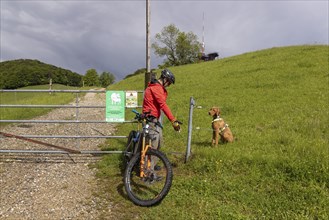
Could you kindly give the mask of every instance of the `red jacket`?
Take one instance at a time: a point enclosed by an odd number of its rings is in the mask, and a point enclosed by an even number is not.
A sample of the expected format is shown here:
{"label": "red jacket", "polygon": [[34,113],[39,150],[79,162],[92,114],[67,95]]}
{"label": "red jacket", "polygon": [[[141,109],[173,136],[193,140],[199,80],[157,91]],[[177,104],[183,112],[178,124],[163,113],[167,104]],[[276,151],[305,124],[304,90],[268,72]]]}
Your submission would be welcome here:
{"label": "red jacket", "polygon": [[144,92],[143,109],[143,113],[148,112],[157,118],[159,118],[161,113],[160,110],[162,110],[167,117],[171,122],[175,120],[175,118],[171,112],[171,111],[167,104],[166,105],[166,100],[168,95],[167,91],[164,86],[163,86],[157,81],[153,81],[148,84],[148,86]]}

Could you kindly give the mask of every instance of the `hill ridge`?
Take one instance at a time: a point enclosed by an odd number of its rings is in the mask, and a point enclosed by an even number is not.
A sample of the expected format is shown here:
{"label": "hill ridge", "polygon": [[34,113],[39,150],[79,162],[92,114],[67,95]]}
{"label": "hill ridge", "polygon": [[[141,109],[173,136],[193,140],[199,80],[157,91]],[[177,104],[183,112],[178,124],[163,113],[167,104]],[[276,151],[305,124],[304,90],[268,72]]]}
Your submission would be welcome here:
{"label": "hill ridge", "polygon": [[16,89],[22,87],[34,85],[39,85],[48,84],[51,77],[52,83],[56,83],[71,86],[81,86],[82,77],[83,76],[70,70],[61,68],[51,64],[47,64],[35,59],[15,59],[17,60],[12,60],[0,62],[0,89]]}

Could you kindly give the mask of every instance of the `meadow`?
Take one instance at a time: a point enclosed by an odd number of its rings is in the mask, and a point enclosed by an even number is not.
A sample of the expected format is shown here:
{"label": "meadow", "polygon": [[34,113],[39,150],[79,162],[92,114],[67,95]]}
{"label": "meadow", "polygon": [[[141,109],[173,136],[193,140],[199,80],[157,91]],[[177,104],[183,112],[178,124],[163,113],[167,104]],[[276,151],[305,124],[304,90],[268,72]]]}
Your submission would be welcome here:
{"label": "meadow", "polygon": [[[135,207],[125,196],[122,179],[122,159],[120,155],[107,155],[95,166],[99,169],[98,176],[102,181],[102,192],[99,196],[107,198],[113,206],[113,213],[119,219],[137,218],[144,219],[329,219],[329,213],[329,110],[329,47],[325,45],[304,45],[261,50],[214,61],[170,68],[176,77],[176,84],[169,88],[168,104],[176,117],[184,123],[181,134],[174,132],[168,120],[164,118],[164,145],[162,149],[167,155],[174,166],[174,178],[171,190],[160,205],[149,208]],[[207,111],[213,106],[219,106],[222,111],[222,116],[229,125],[237,140],[231,144],[222,144],[217,147],[211,147],[211,119]],[[196,102],[193,117],[192,156],[188,162],[184,164],[184,156],[186,149],[189,102],[191,96]],[[144,74],[126,79],[110,86],[109,90],[143,90]],[[126,141],[110,139],[102,148],[108,150],[123,150]],[[127,135],[136,125],[122,124],[117,127],[117,135]],[[134,116],[127,110],[126,119],[131,120]]]}
{"label": "meadow", "polygon": [[[174,167],[174,178],[171,190],[165,199],[157,206],[146,208],[135,206],[126,198],[122,178],[122,155],[108,155],[103,157],[101,161],[90,166],[97,168],[100,181],[97,196],[107,199],[107,204],[98,204],[99,210],[111,208],[112,217],[118,219],[287,219],[329,219],[329,53],[329,45],[302,45],[267,49],[212,61],[170,68],[176,77],[176,84],[169,87],[168,103],[173,113],[183,124],[181,133],[175,132],[166,118],[164,120],[164,145],[162,149],[168,156]],[[14,93],[10,94],[0,93],[1,104],[64,104],[74,100],[74,94],[32,94]],[[222,116],[229,125],[237,141],[231,144],[222,144],[217,147],[211,147],[211,118],[207,112],[213,105],[221,108]],[[144,74],[128,78],[110,86],[108,90],[144,90]],[[184,164],[187,139],[187,130],[190,96],[196,100],[193,117],[192,156],[188,162]],[[46,113],[31,109],[18,112],[18,109],[5,110],[1,108],[1,119],[25,119]],[[126,144],[124,139],[109,139],[101,148],[105,150],[123,150]],[[116,135],[128,135],[129,131],[136,128],[135,124],[123,124],[117,126]],[[134,119],[131,109],[127,109],[126,120]],[[31,88],[48,89],[44,86]],[[109,219],[105,214],[100,219]]]}

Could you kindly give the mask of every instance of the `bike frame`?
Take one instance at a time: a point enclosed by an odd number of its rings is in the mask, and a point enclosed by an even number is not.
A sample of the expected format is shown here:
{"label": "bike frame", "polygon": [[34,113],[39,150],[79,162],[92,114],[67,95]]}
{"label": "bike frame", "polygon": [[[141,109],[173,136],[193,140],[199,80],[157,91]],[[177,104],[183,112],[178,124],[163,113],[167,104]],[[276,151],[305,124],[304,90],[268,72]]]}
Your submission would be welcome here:
{"label": "bike frame", "polygon": [[151,165],[151,157],[147,157],[146,159],[146,153],[151,145],[151,141],[150,139],[148,144],[146,144],[146,137],[147,133],[146,129],[148,129],[147,124],[148,126],[146,119],[143,119],[142,124],[143,134],[142,145],[141,152],[140,169],[140,176],[141,178],[146,177],[146,175],[144,171],[150,169]]}

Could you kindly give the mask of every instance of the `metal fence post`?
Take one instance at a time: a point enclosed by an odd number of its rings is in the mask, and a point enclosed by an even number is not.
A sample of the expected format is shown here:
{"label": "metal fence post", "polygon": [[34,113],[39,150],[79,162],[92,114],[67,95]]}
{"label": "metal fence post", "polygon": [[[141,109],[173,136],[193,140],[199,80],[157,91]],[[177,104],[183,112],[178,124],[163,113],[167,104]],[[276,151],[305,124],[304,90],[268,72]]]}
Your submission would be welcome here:
{"label": "metal fence post", "polygon": [[189,115],[188,132],[187,146],[186,151],[185,159],[185,163],[187,162],[190,156],[191,152],[191,146],[192,130],[192,124],[193,114],[193,110],[195,103],[194,99],[192,98],[194,97],[190,97],[190,104]]}
{"label": "metal fence post", "polygon": [[[77,92],[76,95],[76,107],[75,105],[76,109],[75,108],[76,112],[76,116],[75,114],[76,117],[75,118],[77,122],[79,119],[79,92]],[[76,146],[79,151],[80,148],[80,140],[78,137],[76,140]],[[80,126],[78,122],[76,126],[77,131],[78,132],[76,132],[79,137],[80,135]]]}

